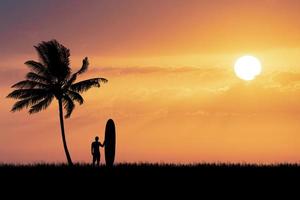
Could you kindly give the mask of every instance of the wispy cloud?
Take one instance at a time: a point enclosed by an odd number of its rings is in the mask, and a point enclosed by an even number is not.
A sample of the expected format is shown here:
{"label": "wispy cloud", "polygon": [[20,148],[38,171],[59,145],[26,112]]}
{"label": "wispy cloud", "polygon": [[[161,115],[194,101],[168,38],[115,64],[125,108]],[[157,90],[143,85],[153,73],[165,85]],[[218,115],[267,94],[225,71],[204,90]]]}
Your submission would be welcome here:
{"label": "wispy cloud", "polygon": [[16,68],[6,69],[4,68],[0,69],[0,87],[5,87],[13,85],[16,81],[20,81],[19,80],[24,78],[27,69],[24,66],[24,69],[14,69]]}
{"label": "wispy cloud", "polygon": [[300,82],[300,73],[292,72],[282,72],[274,74],[273,79],[274,81],[278,82],[283,86],[294,86],[295,84],[299,84]]}
{"label": "wispy cloud", "polygon": [[153,66],[153,67],[133,66],[124,67],[126,66],[122,67],[96,67],[90,71],[93,73],[98,72],[99,72],[107,74],[118,75],[144,74],[157,73],[177,73],[196,72],[200,73],[199,72],[204,74],[215,73],[220,70],[219,68],[205,67],[159,67]]}

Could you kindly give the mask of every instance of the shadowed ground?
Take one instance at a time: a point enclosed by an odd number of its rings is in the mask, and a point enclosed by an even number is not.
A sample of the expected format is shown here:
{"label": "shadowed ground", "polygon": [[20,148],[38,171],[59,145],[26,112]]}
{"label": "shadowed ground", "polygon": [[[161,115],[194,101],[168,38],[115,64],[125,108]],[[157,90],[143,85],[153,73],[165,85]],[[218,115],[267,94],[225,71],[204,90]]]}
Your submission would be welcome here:
{"label": "shadowed ground", "polygon": [[65,165],[58,164],[14,165],[0,165],[0,177],[2,184],[2,189],[4,183],[7,188],[15,187],[22,188],[26,187],[30,188],[41,188],[48,192],[53,190],[56,191],[69,187],[78,192],[89,191],[101,191],[114,190],[118,192],[123,190],[127,193],[139,191],[143,191],[153,195],[157,191],[163,192],[174,195],[183,193],[188,195],[207,192],[207,188],[216,190],[210,195],[217,195],[222,190],[235,193],[237,191],[252,194],[256,191],[269,191],[273,194],[286,188],[291,191],[298,188],[300,177],[300,166],[295,164],[265,165],[219,164],[202,164],[184,165],[162,164],[118,164],[111,168],[108,168],[102,165],[99,168],[84,164],[78,164],[72,167]]}

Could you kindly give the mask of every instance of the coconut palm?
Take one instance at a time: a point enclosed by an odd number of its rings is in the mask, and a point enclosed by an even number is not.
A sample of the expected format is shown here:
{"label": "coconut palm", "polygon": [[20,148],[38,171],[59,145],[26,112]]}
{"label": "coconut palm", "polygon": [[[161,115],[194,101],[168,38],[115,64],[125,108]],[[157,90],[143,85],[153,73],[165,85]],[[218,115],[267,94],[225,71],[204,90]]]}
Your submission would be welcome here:
{"label": "coconut palm", "polygon": [[[87,57],[83,59],[82,66],[77,72],[72,73],[70,66],[70,50],[55,40],[44,42],[42,42],[36,46],[34,46],[38,54],[40,61],[30,60],[24,63],[30,68],[30,72],[26,76],[26,80],[21,81],[13,85],[12,88],[17,88],[6,97],[13,98],[18,100],[13,106],[11,110],[13,112],[22,110],[24,108],[29,108],[29,113],[31,114],[39,112],[47,108],[51,103],[54,98],[57,100],[59,109],[59,114],[61,133],[65,153],[69,165],[73,164],[67,145],[64,127],[64,120],[63,115],[66,119],[70,117],[75,107],[74,101],[80,104],[83,104],[84,100],[80,93],[86,91],[92,87],[100,87],[100,83],[106,83],[108,79],[102,78],[94,78],[78,82],[75,82],[79,74],[80,75],[87,71],[89,63]],[[65,115],[62,111],[66,111]]]}

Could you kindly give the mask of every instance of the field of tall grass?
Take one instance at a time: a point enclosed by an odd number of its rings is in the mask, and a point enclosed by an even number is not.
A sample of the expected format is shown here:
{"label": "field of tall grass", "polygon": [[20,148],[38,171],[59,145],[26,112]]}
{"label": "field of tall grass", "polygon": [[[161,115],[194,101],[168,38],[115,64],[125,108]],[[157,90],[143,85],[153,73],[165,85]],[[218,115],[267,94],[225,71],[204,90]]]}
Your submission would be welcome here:
{"label": "field of tall grass", "polygon": [[[178,193],[184,194],[196,194],[206,192],[211,189],[216,190],[211,195],[220,194],[216,191],[226,190],[228,192],[242,191],[250,194],[257,190],[264,191],[283,191],[283,187],[291,190],[298,191],[300,179],[300,165],[296,164],[284,164],[264,165],[242,164],[218,163],[181,164],[141,163],[123,163],[117,164],[110,168],[103,165],[99,167],[94,167],[88,164],[76,164],[71,167],[65,164],[47,164],[42,164],[23,165],[11,164],[0,164],[0,180],[2,192],[7,189],[18,188],[17,190],[27,188],[26,191],[38,190],[50,194],[54,191],[64,192],[68,191],[73,194],[77,192],[96,192],[113,190],[117,193],[121,191],[128,193],[142,192],[152,194],[159,192],[175,195]],[[116,194],[110,193],[114,196]]]}
{"label": "field of tall grass", "polygon": [[217,163],[182,164],[154,163],[123,163],[117,164],[110,168],[100,164],[100,167],[94,167],[89,164],[79,163],[71,167],[65,164],[48,164],[43,163],[39,164],[20,165],[16,164],[0,164],[0,179],[9,179],[25,177],[29,177],[32,179],[54,179],[58,178],[63,179],[71,179],[75,178],[88,179],[99,178],[103,179],[114,180],[139,179],[143,180],[147,179],[168,178],[168,180],[181,178],[189,180],[194,179],[219,179],[219,180],[228,178],[233,179],[249,179],[258,178],[262,179],[266,178],[270,179],[275,178],[300,178],[300,165],[296,164],[281,164],[267,165],[245,164]]}

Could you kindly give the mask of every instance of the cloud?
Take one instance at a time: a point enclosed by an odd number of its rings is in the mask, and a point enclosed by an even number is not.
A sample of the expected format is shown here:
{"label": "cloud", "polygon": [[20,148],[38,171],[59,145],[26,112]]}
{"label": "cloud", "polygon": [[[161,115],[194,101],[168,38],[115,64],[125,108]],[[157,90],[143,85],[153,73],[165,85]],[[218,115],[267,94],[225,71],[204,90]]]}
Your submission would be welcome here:
{"label": "cloud", "polygon": [[290,72],[280,72],[273,76],[273,80],[276,82],[280,83],[283,86],[295,86],[295,85],[300,83],[300,73]]}
{"label": "cloud", "polygon": [[26,68],[22,69],[10,68],[12,69],[0,69],[0,85],[1,87],[6,86],[10,86],[14,84],[16,82],[24,78],[26,72]]}
{"label": "cloud", "polygon": [[[166,78],[165,75],[176,76],[178,81],[182,80],[185,77],[189,77],[186,75],[190,75],[190,80],[188,81],[195,81],[195,84],[199,84],[199,81],[205,81],[213,82],[223,80],[231,76],[229,70],[223,68],[215,67],[154,67],[132,66],[130,67],[97,67],[89,71],[91,75],[92,74],[100,74],[108,78],[111,77],[117,77],[121,75],[124,76],[147,76],[157,80],[159,78]],[[153,78],[152,75],[156,75]]]}
{"label": "cloud", "polygon": [[131,66],[127,67],[98,67],[95,69],[91,70],[91,72],[99,72],[107,74],[117,75],[121,75],[140,74],[161,73],[178,73],[193,72],[198,71],[209,72],[214,70],[212,68],[208,68],[190,67],[158,67],[152,66],[154,67],[132,66],[134,67]]}

